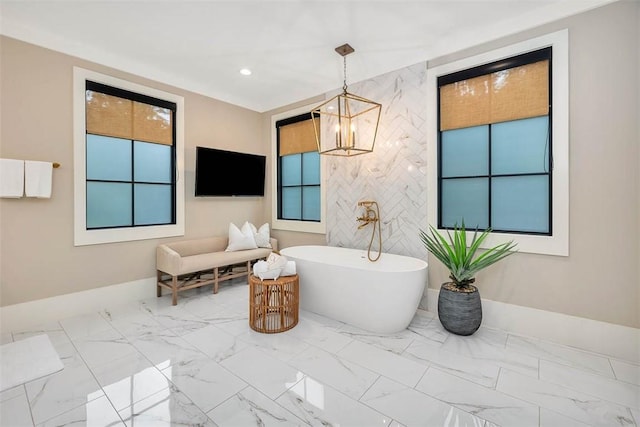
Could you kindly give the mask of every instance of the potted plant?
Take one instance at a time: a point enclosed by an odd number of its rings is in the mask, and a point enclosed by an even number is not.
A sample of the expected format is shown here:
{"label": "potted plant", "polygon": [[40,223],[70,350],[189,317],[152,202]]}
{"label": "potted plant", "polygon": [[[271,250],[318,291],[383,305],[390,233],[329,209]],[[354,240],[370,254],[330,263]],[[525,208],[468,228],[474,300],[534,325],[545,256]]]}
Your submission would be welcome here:
{"label": "potted plant", "polygon": [[516,245],[513,241],[506,242],[493,247],[481,253],[477,251],[492,230],[488,229],[478,234],[478,229],[474,232],[472,241],[468,246],[465,227],[463,220],[462,227],[454,226],[453,233],[447,230],[447,237],[443,236],[432,225],[428,234],[420,229],[420,237],[427,250],[447,267],[450,273],[449,278],[453,281],[442,284],[438,300],[438,314],[440,321],[447,331],[460,335],[472,335],[479,327],[482,320],[482,311],[480,295],[477,287],[473,285],[476,273],[512,254]]}

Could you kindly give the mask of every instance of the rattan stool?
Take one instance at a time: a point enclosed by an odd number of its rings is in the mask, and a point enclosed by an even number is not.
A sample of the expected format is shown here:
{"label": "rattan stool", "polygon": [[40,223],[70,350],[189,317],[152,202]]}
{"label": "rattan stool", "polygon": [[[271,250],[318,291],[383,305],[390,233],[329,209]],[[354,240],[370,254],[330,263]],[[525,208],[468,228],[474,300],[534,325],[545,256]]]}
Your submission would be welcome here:
{"label": "rattan stool", "polygon": [[251,329],[263,333],[276,333],[285,331],[294,327],[298,322],[299,290],[299,280],[298,275],[280,277],[274,280],[262,279],[250,274],[249,281],[249,321]]}

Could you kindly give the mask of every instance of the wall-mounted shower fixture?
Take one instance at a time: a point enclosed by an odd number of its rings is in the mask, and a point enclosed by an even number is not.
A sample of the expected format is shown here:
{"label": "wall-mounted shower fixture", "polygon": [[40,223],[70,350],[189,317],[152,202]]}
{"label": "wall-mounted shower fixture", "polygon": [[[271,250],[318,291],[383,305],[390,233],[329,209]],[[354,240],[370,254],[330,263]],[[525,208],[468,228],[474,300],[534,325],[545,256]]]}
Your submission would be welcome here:
{"label": "wall-mounted shower fixture", "polygon": [[[358,202],[358,207],[364,207],[365,211],[363,215],[356,218],[359,223],[358,229],[362,229],[368,225],[373,224],[372,234],[367,253],[369,261],[376,262],[380,258],[382,251],[382,244],[380,220],[379,208],[377,202],[368,200]],[[372,245],[376,232],[376,223],[379,240],[378,255],[374,258],[371,257],[371,251]]]}
{"label": "wall-mounted shower fixture", "polygon": [[[372,223],[376,223],[379,219],[377,211],[377,204],[375,201],[361,201],[357,203],[359,207],[365,207],[365,212],[363,216],[357,218],[357,221],[362,222],[358,227],[358,230]],[[375,203],[376,210],[373,210],[372,207]]]}

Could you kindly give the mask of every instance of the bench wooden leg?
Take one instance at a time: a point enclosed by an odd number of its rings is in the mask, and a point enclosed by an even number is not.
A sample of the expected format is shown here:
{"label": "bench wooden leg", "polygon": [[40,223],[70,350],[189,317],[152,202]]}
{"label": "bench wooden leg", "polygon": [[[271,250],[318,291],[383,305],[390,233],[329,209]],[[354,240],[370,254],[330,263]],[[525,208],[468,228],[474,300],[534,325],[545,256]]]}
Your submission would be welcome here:
{"label": "bench wooden leg", "polygon": [[215,269],[214,267],[214,280],[213,293],[216,294],[218,293],[219,279],[219,270],[217,266]]}
{"label": "bench wooden leg", "polygon": [[177,276],[172,276],[172,304],[173,306],[177,305],[177,297],[178,289],[177,280]]}
{"label": "bench wooden leg", "polygon": [[162,278],[162,271],[161,273],[158,269],[157,271],[157,297],[161,297],[162,295],[162,288],[159,284]]}

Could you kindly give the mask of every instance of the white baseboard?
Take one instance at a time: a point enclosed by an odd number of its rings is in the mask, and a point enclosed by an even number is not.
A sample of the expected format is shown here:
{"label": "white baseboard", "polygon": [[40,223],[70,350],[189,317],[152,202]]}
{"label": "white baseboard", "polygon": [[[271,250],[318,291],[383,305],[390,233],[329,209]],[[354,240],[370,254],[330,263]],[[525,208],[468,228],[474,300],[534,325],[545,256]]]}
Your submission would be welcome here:
{"label": "white baseboard", "polygon": [[47,322],[66,318],[97,311],[111,306],[153,297],[156,293],[156,277],[143,279],[64,295],[62,295],[13,305],[0,307],[0,332],[5,333],[30,328]]}
{"label": "white baseboard", "polygon": [[[536,338],[601,354],[630,361],[640,361],[640,329],[563,314],[489,300],[482,299],[483,316],[482,325],[491,328],[500,329],[514,334]],[[427,289],[427,310],[433,313],[437,313],[438,289]]]}

